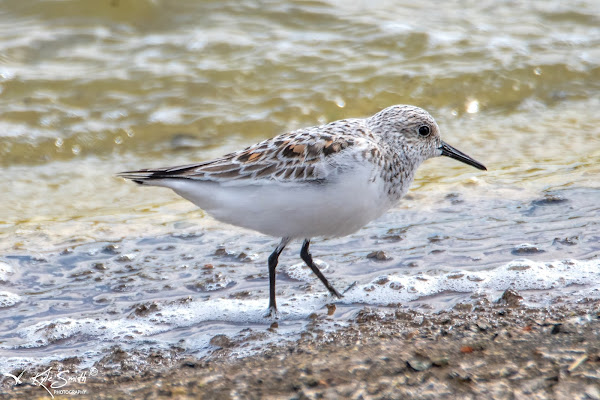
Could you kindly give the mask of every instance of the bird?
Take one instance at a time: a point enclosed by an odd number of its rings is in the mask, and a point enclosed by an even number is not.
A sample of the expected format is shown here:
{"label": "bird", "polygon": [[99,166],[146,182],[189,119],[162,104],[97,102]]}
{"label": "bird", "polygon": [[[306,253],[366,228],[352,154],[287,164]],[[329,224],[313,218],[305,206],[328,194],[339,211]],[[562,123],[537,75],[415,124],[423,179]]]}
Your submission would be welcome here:
{"label": "bird", "polygon": [[309,247],[312,239],[319,237],[342,237],[355,232],[393,207],[406,194],[418,168],[425,160],[440,156],[449,157],[481,170],[486,170],[486,166],[441,140],[439,126],[431,115],[423,109],[412,105],[392,105],[369,117],[344,119],[317,126],[302,128],[267,139],[243,149],[212,160],[172,167],[144,169],[122,172],[116,175],[142,185],[167,187],[220,221],[281,239],[268,258],[269,288],[269,304],[266,316],[278,317],[275,288],[277,260],[285,247],[293,240],[303,240],[300,257],[324,285],[332,296],[343,297],[330,283],[314,262]]}

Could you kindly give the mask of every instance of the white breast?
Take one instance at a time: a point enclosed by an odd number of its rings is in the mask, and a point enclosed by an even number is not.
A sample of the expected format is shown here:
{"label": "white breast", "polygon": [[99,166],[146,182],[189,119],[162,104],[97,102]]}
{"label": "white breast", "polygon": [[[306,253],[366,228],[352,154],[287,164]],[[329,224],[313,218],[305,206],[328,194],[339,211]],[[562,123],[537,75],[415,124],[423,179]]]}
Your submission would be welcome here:
{"label": "white breast", "polygon": [[220,221],[254,230],[269,235],[277,237],[306,238],[321,236],[333,237],[346,235],[354,232],[381,215],[393,205],[386,195],[383,183],[377,174],[373,174],[372,167],[370,165],[360,168],[355,168],[323,183],[301,183],[263,182],[245,185],[224,185],[214,182],[187,180],[174,180],[152,181],[152,184],[168,187],[195,204]]}

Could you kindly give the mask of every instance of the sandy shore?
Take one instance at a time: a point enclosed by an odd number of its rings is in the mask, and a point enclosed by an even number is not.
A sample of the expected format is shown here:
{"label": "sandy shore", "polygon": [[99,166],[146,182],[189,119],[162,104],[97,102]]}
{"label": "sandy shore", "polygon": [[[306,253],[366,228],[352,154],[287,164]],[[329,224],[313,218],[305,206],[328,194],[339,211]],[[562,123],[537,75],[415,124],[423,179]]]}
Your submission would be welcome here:
{"label": "sandy shore", "polygon": [[[249,399],[276,398],[316,399],[323,398],[381,399],[402,398],[435,399],[445,398],[486,399],[600,399],[600,301],[584,299],[577,304],[563,305],[542,309],[525,307],[517,293],[508,292],[496,303],[462,304],[449,311],[434,314],[388,309],[383,310],[363,309],[349,325],[334,332],[322,330],[322,322],[327,320],[327,315],[315,315],[310,327],[300,340],[285,345],[268,347],[252,356],[237,359],[230,356],[241,344],[217,335],[212,343],[222,346],[207,361],[181,356],[179,352],[150,354],[141,364],[138,354],[130,354],[118,348],[96,365],[97,372],[76,388],[79,392],[56,392],[55,398],[136,399],[158,398]],[[28,383],[21,385],[7,385],[5,379],[1,394],[5,398],[51,398],[44,388]]]}

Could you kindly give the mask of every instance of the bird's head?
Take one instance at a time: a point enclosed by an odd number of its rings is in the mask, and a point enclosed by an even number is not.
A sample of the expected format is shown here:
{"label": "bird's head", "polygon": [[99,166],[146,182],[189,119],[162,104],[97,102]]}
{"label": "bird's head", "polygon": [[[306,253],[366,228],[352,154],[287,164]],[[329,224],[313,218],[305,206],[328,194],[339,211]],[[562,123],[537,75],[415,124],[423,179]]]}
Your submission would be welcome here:
{"label": "bird's head", "polygon": [[484,165],[441,140],[439,127],[432,116],[426,111],[416,106],[404,105],[393,105],[368,118],[368,125],[370,129],[395,150],[403,153],[410,157],[419,164],[427,159],[440,156],[447,156],[482,170],[487,170]]}

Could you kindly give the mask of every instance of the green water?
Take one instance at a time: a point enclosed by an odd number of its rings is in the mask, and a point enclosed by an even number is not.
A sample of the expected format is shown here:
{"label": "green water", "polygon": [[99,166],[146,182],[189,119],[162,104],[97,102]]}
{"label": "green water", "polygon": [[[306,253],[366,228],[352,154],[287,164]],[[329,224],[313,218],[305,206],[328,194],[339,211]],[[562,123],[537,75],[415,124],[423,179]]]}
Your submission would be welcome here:
{"label": "green water", "polygon": [[446,140],[486,164],[490,172],[480,173],[448,160],[429,161],[419,172],[415,186],[427,198],[427,191],[444,191],[475,178],[472,196],[538,197],[540,192],[568,186],[600,187],[600,2],[533,1],[522,4],[490,1],[419,2],[393,1],[345,2],[339,1],[251,2],[176,0],[34,1],[4,0],[0,8],[0,166],[3,178],[0,182],[0,250],[40,250],[68,243],[120,238],[141,233],[169,231],[175,223],[203,218],[202,225],[225,229],[167,191],[142,190],[113,177],[114,172],[136,168],[173,165],[208,159],[289,130],[342,118],[368,116],[391,104],[406,103],[424,107],[436,117]]}

